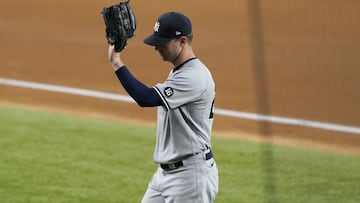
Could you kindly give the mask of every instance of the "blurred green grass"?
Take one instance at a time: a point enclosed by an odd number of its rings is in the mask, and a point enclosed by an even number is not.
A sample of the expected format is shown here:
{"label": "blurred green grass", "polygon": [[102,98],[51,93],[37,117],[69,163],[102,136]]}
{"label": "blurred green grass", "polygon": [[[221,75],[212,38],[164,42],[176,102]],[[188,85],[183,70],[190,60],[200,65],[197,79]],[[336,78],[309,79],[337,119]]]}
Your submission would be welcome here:
{"label": "blurred green grass", "polygon": [[[149,180],[157,167],[152,161],[152,155],[155,142],[155,128],[147,127],[126,123],[34,111],[6,106],[0,106],[0,202],[4,203],[27,202],[41,203],[74,202],[103,202],[140,202]],[[220,175],[220,189],[216,202],[220,203],[301,202],[351,203],[360,202],[360,157],[275,146],[267,144],[224,138],[217,136],[212,141]]]}

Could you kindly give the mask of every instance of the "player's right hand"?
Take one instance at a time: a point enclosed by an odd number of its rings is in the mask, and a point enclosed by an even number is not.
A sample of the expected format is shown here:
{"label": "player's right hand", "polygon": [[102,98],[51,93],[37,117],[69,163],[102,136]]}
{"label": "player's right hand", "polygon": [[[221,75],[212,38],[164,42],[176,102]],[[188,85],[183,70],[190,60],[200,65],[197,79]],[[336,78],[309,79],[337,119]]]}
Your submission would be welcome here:
{"label": "player's right hand", "polygon": [[118,70],[120,68],[125,65],[122,61],[120,57],[120,52],[116,52],[114,48],[114,45],[110,45],[109,43],[108,53],[108,57],[109,61],[110,62],[112,67],[113,67],[114,71]]}

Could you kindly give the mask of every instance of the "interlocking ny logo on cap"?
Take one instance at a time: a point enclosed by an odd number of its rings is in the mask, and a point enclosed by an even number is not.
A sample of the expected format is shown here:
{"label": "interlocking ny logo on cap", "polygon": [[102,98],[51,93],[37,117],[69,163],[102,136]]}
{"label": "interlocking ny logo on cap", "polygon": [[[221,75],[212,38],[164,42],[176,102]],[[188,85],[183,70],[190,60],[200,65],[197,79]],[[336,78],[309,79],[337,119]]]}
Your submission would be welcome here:
{"label": "interlocking ny logo on cap", "polygon": [[154,32],[158,32],[159,31],[160,23],[161,22],[156,22],[154,26]]}

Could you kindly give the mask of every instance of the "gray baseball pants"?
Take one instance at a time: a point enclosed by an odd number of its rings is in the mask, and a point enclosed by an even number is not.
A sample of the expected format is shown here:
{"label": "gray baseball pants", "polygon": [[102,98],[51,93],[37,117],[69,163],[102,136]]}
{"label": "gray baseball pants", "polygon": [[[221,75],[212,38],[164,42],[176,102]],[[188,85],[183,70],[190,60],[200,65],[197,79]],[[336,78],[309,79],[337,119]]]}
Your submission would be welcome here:
{"label": "gray baseball pants", "polygon": [[218,170],[214,158],[207,160],[204,157],[204,152],[184,160],[183,161],[184,166],[171,170],[165,170],[159,167],[149,184],[141,203],[212,203],[214,200],[218,191]]}

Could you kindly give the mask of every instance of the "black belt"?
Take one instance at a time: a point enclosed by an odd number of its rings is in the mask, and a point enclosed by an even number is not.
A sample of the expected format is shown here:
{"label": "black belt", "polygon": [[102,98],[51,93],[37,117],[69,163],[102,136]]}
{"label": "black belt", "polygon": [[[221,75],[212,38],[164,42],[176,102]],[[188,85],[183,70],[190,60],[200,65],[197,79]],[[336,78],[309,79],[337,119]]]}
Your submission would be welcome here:
{"label": "black belt", "polygon": [[[179,161],[174,163],[168,164],[160,164],[160,167],[164,170],[173,170],[178,168],[184,166],[183,161]],[[205,154],[205,160],[208,160],[214,157],[213,156],[211,149],[209,152]]]}

